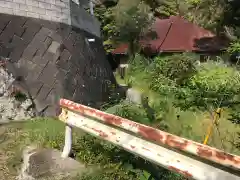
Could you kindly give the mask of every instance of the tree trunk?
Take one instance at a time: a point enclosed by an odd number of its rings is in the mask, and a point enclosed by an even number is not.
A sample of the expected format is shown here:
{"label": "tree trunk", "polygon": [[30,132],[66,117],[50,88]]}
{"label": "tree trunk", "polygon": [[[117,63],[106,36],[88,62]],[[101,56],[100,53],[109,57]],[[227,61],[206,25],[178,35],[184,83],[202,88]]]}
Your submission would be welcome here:
{"label": "tree trunk", "polygon": [[135,42],[133,41],[132,40],[129,44],[129,53],[128,51],[129,55],[129,59],[131,60],[135,58]]}

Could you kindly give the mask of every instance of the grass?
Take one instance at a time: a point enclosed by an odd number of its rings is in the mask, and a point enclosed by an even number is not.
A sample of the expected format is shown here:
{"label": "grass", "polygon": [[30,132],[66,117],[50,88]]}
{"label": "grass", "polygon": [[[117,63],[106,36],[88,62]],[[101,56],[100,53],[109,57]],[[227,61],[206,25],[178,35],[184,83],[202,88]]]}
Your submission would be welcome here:
{"label": "grass", "polygon": [[[196,111],[198,112],[186,111],[182,111],[178,108],[172,106],[170,101],[168,105],[168,110],[164,112],[161,112],[165,122],[169,127],[167,131],[176,135],[190,139],[198,142],[203,143],[208,127],[212,120],[211,119],[208,112],[204,112]],[[220,120],[219,127],[214,129],[211,137],[208,142],[208,145],[221,149],[234,154],[240,155],[240,149],[233,146],[232,142],[240,140],[236,133],[240,132],[240,127],[233,124],[228,120],[228,113],[226,109]],[[153,107],[157,103],[164,98],[168,97],[163,97],[159,94],[149,89],[149,80],[146,73],[144,73],[141,71],[136,71],[130,75],[126,75],[124,80],[120,79],[118,74],[115,75],[118,83],[123,83],[127,84],[130,80],[132,83],[132,88],[139,90],[149,97],[149,104],[158,112],[158,107]],[[179,116],[179,118],[176,117]]]}
{"label": "grass", "polygon": [[[59,139],[56,138],[64,132],[64,125],[61,123],[51,119],[36,119],[36,120],[25,122],[19,123],[5,124],[0,127],[1,136],[0,149],[0,178],[5,179],[14,179],[18,173],[20,166],[22,162],[22,151],[26,146],[34,144],[38,147],[47,147],[54,146],[54,142]],[[62,140],[57,143],[61,144],[57,146],[62,146]]]}
{"label": "grass", "polygon": [[[19,123],[8,124],[0,126],[0,180],[5,179],[14,180],[22,162],[21,156],[23,148],[29,145],[35,145],[38,147],[48,147],[62,150],[64,143],[64,124],[58,120],[45,118]],[[77,180],[88,180],[92,179],[97,180],[102,180],[117,179],[114,177],[121,177],[121,180],[136,179],[132,174],[128,174],[125,169],[121,167],[122,161],[131,159],[133,156],[111,145],[105,143],[78,130],[74,130],[75,135],[73,141],[73,149],[76,153],[77,160],[86,163],[89,167],[96,166],[102,166],[101,172],[97,171],[97,175],[74,179]],[[209,117],[208,113],[202,112],[182,111],[178,108],[172,106],[171,102],[168,102],[168,109],[163,112],[158,110],[158,106],[154,107],[157,112],[164,117],[164,120],[168,127],[168,132],[202,143],[208,126],[211,121]],[[222,150],[222,139],[224,142],[224,150],[231,153],[240,155],[240,150],[233,147],[230,141],[234,141],[239,138],[235,135],[240,131],[240,127],[233,124],[227,120],[228,116],[228,112],[224,111],[219,123],[220,137],[216,129],[215,129],[208,144]],[[133,82],[133,87],[145,93],[149,98],[151,106],[154,106],[163,97],[148,88],[148,79],[140,72],[132,77],[127,77],[124,82],[116,74],[116,78],[119,83],[126,83],[131,80]],[[112,107],[113,111],[116,111],[116,107]],[[141,115],[146,119],[144,113]],[[118,160],[115,159],[117,154]]]}
{"label": "grass", "polygon": [[[18,123],[6,124],[0,127],[0,180],[6,180],[4,179],[14,180],[18,174],[22,160],[22,152],[25,147],[29,145],[41,148],[52,148],[60,150],[63,150],[65,128],[63,123],[55,119],[44,118],[42,119],[36,119],[29,121]],[[71,180],[88,180],[92,179],[97,180],[104,180],[117,179],[126,180],[130,179],[134,180],[138,179],[138,172],[134,173],[135,169],[126,170],[125,163],[127,163],[134,159],[134,156],[110,144],[86,134],[78,129],[73,129],[73,144],[72,148],[74,152],[77,161],[83,162],[87,167],[89,173],[81,177],[76,177]]]}
{"label": "grass", "polygon": [[[41,118],[19,123],[14,123],[2,125],[0,128],[1,135],[0,142],[0,179],[8,179],[12,180],[16,178],[21,167],[20,166],[22,163],[22,152],[25,147],[30,145],[39,148],[53,148],[61,150],[63,148],[65,128],[64,124],[58,120],[46,118]],[[74,137],[81,137],[84,133],[80,131],[73,132],[78,135]],[[75,144],[78,138],[74,138],[74,142]]]}
{"label": "grass", "polygon": [[[42,118],[44,119],[37,119],[20,123],[6,124],[0,127],[0,179],[5,179],[14,180],[18,173],[22,161],[21,157],[23,148],[29,145],[34,145],[40,148],[47,147],[62,150],[64,143],[64,123],[54,119]],[[121,167],[123,161],[131,159],[133,156],[113,146],[84,133],[81,131],[74,129],[73,149],[78,160],[85,163],[89,167],[100,166],[104,168],[90,176],[79,177],[72,180],[105,180],[114,179],[114,177],[122,177],[119,179],[137,179],[127,173],[125,169]],[[185,137],[196,140],[203,139],[203,134],[205,127],[209,124],[205,114],[195,114],[191,112],[182,112],[179,110],[174,108],[169,110],[166,115],[168,124],[170,127],[170,132]],[[225,116],[221,119],[220,130],[225,133],[221,135],[227,137],[226,133],[227,133],[226,129],[232,133],[237,131],[233,124],[226,120]],[[213,135],[214,138],[209,142],[216,147],[220,146],[218,136]],[[238,154],[240,152],[229,149],[227,151]],[[180,114],[180,118],[175,120],[176,114]],[[179,120],[179,124],[175,122]],[[119,160],[115,160],[117,156]],[[191,128],[187,127],[191,125]]]}

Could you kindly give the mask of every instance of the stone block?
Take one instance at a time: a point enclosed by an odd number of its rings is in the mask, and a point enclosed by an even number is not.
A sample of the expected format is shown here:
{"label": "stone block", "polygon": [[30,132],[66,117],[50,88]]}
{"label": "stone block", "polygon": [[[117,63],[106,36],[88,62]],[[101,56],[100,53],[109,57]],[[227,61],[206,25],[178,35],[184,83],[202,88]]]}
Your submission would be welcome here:
{"label": "stone block", "polygon": [[11,0],[15,3],[26,4],[26,0]]}
{"label": "stone block", "polygon": [[58,81],[64,80],[67,73],[68,72],[62,69],[58,69],[56,74],[55,75],[55,79]]}
{"label": "stone block", "polygon": [[39,7],[45,9],[51,9],[51,4],[49,3],[46,2],[48,1],[44,2],[39,1]]}
{"label": "stone block", "polygon": [[27,16],[27,12],[23,10],[15,9],[14,8],[13,13],[14,15],[23,16]]}
{"label": "stone block", "polygon": [[126,100],[128,100],[130,102],[137,104],[142,104],[143,97],[143,93],[135,89],[131,88],[129,88],[126,93]]}
{"label": "stone block", "polygon": [[26,47],[24,46],[23,41],[21,38],[15,35],[14,34],[12,41],[13,46],[14,44],[14,48],[10,55],[10,58],[12,62],[16,62],[20,59],[23,52]]}
{"label": "stone block", "polygon": [[32,11],[40,15],[45,15],[46,13],[46,9],[41,7],[32,7]]}
{"label": "stone block", "polygon": [[46,51],[43,57],[41,62],[39,62],[39,65],[45,66],[47,63],[51,61],[53,63],[55,63],[57,57],[56,54],[51,53],[47,51]]}
{"label": "stone block", "polygon": [[3,31],[3,32],[0,36],[0,41],[4,44],[6,45],[7,43],[8,45],[11,40],[14,33],[14,29],[10,28],[10,27],[9,25],[6,29],[8,30]]}
{"label": "stone block", "polygon": [[42,67],[37,65],[34,63],[35,65],[34,64],[34,69],[31,71],[29,71],[27,77],[24,79],[28,82],[34,82],[38,80],[38,78],[40,75],[42,71]]}
{"label": "stone block", "polygon": [[69,7],[69,3],[68,2],[64,2],[62,1],[56,0],[55,5],[65,8],[68,8]]}
{"label": "stone block", "polygon": [[44,16],[43,14],[39,15],[39,18],[42,19],[47,20],[51,20],[51,16],[47,15],[46,14],[46,10]]}
{"label": "stone block", "polygon": [[29,59],[33,59],[34,55],[37,51],[37,47],[36,46],[32,46],[32,44],[28,45],[28,46],[24,51],[22,57],[22,58]]}
{"label": "stone block", "polygon": [[[6,16],[2,15],[0,15],[0,29],[4,29],[10,21],[10,20],[9,16],[4,15]],[[1,7],[0,9],[1,11]]]}
{"label": "stone block", "polygon": [[67,73],[63,82],[63,86],[65,90],[66,88],[66,92],[69,92],[67,93],[71,95],[71,97],[72,97],[74,93],[76,88],[76,83],[75,85],[76,81],[74,80],[74,76],[69,73]]}
{"label": "stone block", "polygon": [[26,0],[26,4],[29,6],[34,6],[38,7],[39,5],[39,1],[37,0]]}
{"label": "stone block", "polygon": [[48,49],[49,52],[53,53],[57,53],[58,52],[60,47],[60,43],[59,43],[56,41],[52,41]]}
{"label": "stone block", "polygon": [[46,10],[46,15],[53,17],[60,17],[61,15],[61,13],[53,10]]}
{"label": "stone block", "polygon": [[39,14],[31,12],[27,12],[27,17],[39,18],[40,17]]}
{"label": "stone block", "polygon": [[[22,38],[24,42],[24,43],[28,45],[34,37],[36,33],[40,30],[41,26],[37,25],[32,27],[30,28],[29,28],[25,26],[24,25],[25,29],[25,30],[22,36]],[[34,25],[34,23],[32,24]]]}
{"label": "stone block", "polygon": [[67,62],[70,58],[71,57],[71,53],[66,49],[64,49],[60,56],[60,60],[64,62]]}
{"label": "stone block", "polygon": [[63,39],[63,37],[56,32],[53,33],[49,36],[55,41],[58,43],[62,43]]}
{"label": "stone block", "polygon": [[35,149],[35,151],[33,147],[29,147],[24,150],[23,157],[24,161],[22,167],[23,168],[21,172],[23,173],[17,178],[20,180],[25,180],[29,176],[35,179],[69,179],[69,174],[71,174],[70,179],[71,179],[78,175],[82,175],[83,173],[87,172],[85,165],[81,164],[77,161],[70,158],[62,158],[61,156],[61,152],[58,151],[53,149]]}
{"label": "stone block", "polygon": [[61,12],[61,7],[59,6],[54,5],[56,4],[50,4],[50,8],[48,8],[54,11]]}
{"label": "stone block", "polygon": [[13,9],[11,8],[0,7],[0,12],[3,13],[9,14],[13,14]]}
{"label": "stone block", "polygon": [[[38,94],[35,99],[37,99],[37,101],[41,103],[42,102],[44,102],[47,97],[47,96],[50,92],[52,87],[50,87],[44,84],[41,88]],[[46,105],[48,105],[47,103]]]}
{"label": "stone block", "polygon": [[52,39],[48,37],[47,37],[45,41],[40,43],[41,44],[38,49],[35,55],[38,56],[43,56],[51,44],[52,43]]}
{"label": "stone block", "polygon": [[61,8],[61,11],[63,14],[70,15],[70,9],[66,8]]}
{"label": "stone block", "polygon": [[19,9],[25,11],[32,11],[32,6],[28,6],[25,4],[20,4]]}
{"label": "stone block", "polygon": [[3,2],[1,2],[0,5],[2,7],[14,9],[19,9],[20,5],[21,4],[13,2],[5,1]]}
{"label": "stone block", "polygon": [[56,4],[56,0],[47,0],[48,3],[52,4]]}
{"label": "stone block", "polygon": [[32,82],[28,81],[27,84],[30,89],[29,92],[31,94],[32,98],[36,98],[40,90],[43,85],[43,83],[39,81],[34,81]]}
{"label": "stone block", "polygon": [[[49,62],[44,68],[41,73],[39,77],[39,80],[43,82],[47,85],[51,87],[52,87],[52,86],[54,83],[55,79],[55,75],[57,71],[56,66]],[[51,61],[50,59],[49,61]]]}
{"label": "stone block", "polygon": [[52,32],[50,29],[43,27],[42,27],[39,32],[35,35],[34,40],[36,43],[40,43],[38,42],[40,41],[44,42],[47,36],[49,36],[53,33]]}

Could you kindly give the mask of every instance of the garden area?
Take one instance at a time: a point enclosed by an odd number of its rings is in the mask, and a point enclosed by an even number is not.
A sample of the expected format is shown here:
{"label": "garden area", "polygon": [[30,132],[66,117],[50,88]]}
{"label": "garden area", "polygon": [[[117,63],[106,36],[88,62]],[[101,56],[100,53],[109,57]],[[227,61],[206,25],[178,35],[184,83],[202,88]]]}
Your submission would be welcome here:
{"label": "garden area", "polygon": [[124,80],[120,79],[116,74],[117,78],[120,83],[130,84],[133,88],[138,90],[143,93],[143,98],[148,96],[148,103],[152,110],[150,113],[144,106],[135,105],[124,101],[114,108],[110,108],[115,114],[146,124],[156,127],[160,129],[188,139],[203,143],[208,131],[208,127],[212,124],[215,111],[220,107],[222,111],[219,120],[214,126],[213,133],[208,141],[208,145],[236,154],[240,154],[239,143],[239,134],[240,130],[239,123],[238,110],[239,102],[238,102],[240,86],[239,85],[240,76],[238,68],[235,66],[225,64],[223,61],[209,61],[198,64],[197,56],[193,54],[178,54],[173,56],[163,57],[157,57],[153,59],[149,59],[145,58],[140,55],[136,55],[132,61]]}

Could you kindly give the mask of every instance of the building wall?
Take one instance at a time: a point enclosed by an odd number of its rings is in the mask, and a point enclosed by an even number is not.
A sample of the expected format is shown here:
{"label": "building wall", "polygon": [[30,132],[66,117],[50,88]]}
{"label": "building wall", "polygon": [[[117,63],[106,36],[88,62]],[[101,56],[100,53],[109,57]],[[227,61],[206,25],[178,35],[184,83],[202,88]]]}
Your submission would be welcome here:
{"label": "building wall", "polygon": [[70,9],[69,0],[61,0],[63,1],[57,0],[7,0],[1,0],[0,3],[0,12],[3,13],[16,15],[30,17],[37,18],[59,22],[70,23]]}
{"label": "building wall", "polygon": [[85,30],[99,37],[100,37],[100,24],[94,17],[89,14],[82,8],[72,0],[0,0],[0,12],[3,13],[13,15],[36,18],[56,22],[64,23],[70,25],[72,25]]}

